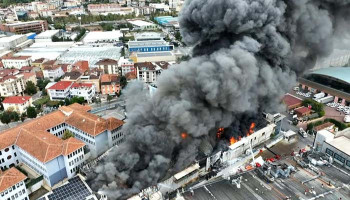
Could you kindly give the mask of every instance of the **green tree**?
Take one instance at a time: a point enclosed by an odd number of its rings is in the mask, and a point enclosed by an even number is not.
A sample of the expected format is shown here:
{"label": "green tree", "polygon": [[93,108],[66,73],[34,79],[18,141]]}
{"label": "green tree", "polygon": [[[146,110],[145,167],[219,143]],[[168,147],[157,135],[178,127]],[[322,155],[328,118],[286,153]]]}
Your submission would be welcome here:
{"label": "green tree", "polygon": [[85,102],[84,97],[74,97],[70,100],[70,104],[79,103],[79,104],[83,104]]}
{"label": "green tree", "polygon": [[10,119],[13,121],[19,121],[20,117],[18,113],[13,111],[13,112],[8,113],[10,114]]}
{"label": "green tree", "polygon": [[21,117],[21,121],[24,122],[24,120],[25,120],[27,116],[25,112],[23,113],[22,113]]}
{"label": "green tree", "polygon": [[127,84],[127,80],[125,76],[121,76],[120,81],[120,86],[123,88],[125,88]]}
{"label": "green tree", "polygon": [[2,123],[3,123],[7,124],[11,122],[11,120],[10,116],[8,112],[4,112],[1,116],[1,119],[0,119]]}
{"label": "green tree", "polygon": [[67,130],[65,130],[64,135],[63,133],[62,139],[65,140],[71,137],[74,137],[74,135],[71,131]]}
{"label": "green tree", "polygon": [[176,40],[181,41],[182,41],[182,37],[179,31],[178,30],[175,34],[175,36]]}
{"label": "green tree", "polygon": [[51,81],[48,79],[40,79],[37,81],[37,85],[40,91],[43,91],[41,90],[45,89],[46,85]]}
{"label": "green tree", "polygon": [[32,81],[28,81],[26,85],[25,92],[25,93],[29,95],[33,95],[37,93],[37,88],[33,82]]}
{"label": "green tree", "polygon": [[27,110],[27,116],[30,118],[36,118],[37,117],[37,113],[34,107],[28,107]]}

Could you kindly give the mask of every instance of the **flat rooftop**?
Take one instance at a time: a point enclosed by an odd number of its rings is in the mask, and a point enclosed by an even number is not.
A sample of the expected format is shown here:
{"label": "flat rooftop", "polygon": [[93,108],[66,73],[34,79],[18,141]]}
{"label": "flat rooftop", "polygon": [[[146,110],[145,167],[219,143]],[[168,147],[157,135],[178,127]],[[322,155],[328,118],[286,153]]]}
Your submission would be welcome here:
{"label": "flat rooftop", "polygon": [[137,55],[137,57],[148,57],[163,56],[170,56],[174,55],[170,52],[138,52]]}
{"label": "flat rooftop", "polygon": [[86,42],[94,40],[111,40],[109,39],[118,40],[119,42],[119,38],[123,36],[123,35],[120,30],[116,30],[112,31],[108,31],[102,32],[95,31],[87,33],[88,34],[84,37],[83,42]]}
{"label": "flat rooftop", "polygon": [[45,31],[41,33],[36,36],[35,35],[35,39],[36,39],[46,38],[44,39],[49,38],[57,34],[58,32],[59,34],[59,30],[48,30],[46,31]]}
{"label": "flat rooftop", "polygon": [[166,41],[162,40],[149,40],[147,41],[129,41],[128,44],[129,48],[142,47],[151,47],[156,46],[154,47],[168,45]]}
{"label": "flat rooftop", "polygon": [[350,155],[350,140],[349,138],[344,136],[339,136],[341,137],[338,137],[329,142],[328,143],[336,148],[341,151],[347,154],[348,155]]}
{"label": "flat rooftop", "polygon": [[148,21],[138,20],[129,20],[128,22],[131,24],[139,27],[144,26],[151,26],[156,24],[148,22],[146,22]]}

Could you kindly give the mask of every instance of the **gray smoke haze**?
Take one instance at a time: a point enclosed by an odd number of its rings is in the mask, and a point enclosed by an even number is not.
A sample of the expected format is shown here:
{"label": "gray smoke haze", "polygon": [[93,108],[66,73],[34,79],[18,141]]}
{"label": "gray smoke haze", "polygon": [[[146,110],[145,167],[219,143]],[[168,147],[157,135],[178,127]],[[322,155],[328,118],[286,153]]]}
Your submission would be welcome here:
{"label": "gray smoke haze", "polygon": [[[89,176],[89,183],[94,190],[107,194],[110,199],[124,199],[142,189],[155,184],[164,177],[166,173],[179,171],[195,160],[200,144],[204,140],[215,146],[215,133],[218,127],[227,127],[233,124],[238,127],[244,126],[250,117],[257,115],[262,111],[274,111],[282,109],[281,96],[296,83],[296,77],[314,65],[317,58],[329,55],[333,48],[333,39],[335,35],[338,39],[343,36],[344,30],[341,25],[350,21],[338,12],[345,14],[349,8],[349,1],[343,0],[191,0],[186,2],[180,15],[181,34],[185,43],[196,46],[193,51],[194,57],[163,72],[157,83],[159,89],[151,98],[142,83],[136,81],[129,84],[124,94],[127,102],[128,121],[123,128],[127,141],[119,147],[114,149],[104,161],[96,167],[95,172]],[[190,135],[185,139],[180,138],[183,131]]]}

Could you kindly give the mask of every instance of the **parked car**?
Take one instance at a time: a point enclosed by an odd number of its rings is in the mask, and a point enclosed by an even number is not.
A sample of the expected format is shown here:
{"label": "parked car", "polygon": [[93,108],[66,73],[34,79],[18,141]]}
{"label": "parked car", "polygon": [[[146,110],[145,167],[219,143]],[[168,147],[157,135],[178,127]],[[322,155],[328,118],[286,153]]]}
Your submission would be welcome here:
{"label": "parked car", "polygon": [[306,138],[307,136],[307,134],[303,128],[300,128],[299,131],[299,133],[302,137]]}
{"label": "parked car", "polygon": [[299,87],[294,87],[293,90],[295,91],[299,91]]}
{"label": "parked car", "polygon": [[346,115],[344,118],[344,122],[349,123],[350,123],[350,115]]}

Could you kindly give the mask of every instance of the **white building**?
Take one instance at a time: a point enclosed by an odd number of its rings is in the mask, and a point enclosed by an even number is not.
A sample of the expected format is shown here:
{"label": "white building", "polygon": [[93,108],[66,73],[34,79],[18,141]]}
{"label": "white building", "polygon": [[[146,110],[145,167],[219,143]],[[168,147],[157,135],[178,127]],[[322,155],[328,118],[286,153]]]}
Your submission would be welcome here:
{"label": "white building", "polygon": [[150,3],[149,6],[150,7],[154,9],[155,11],[164,12],[169,12],[170,8],[169,10],[169,5],[167,5],[164,3]]}
{"label": "white building", "polygon": [[153,30],[158,28],[158,25],[155,24],[151,22],[140,20],[128,20],[128,24],[129,23],[133,25],[135,29],[140,30]]}
{"label": "white building", "polygon": [[58,37],[60,34],[60,30],[47,30],[41,33],[36,36],[35,37],[35,41],[36,43],[41,42],[52,42],[52,37],[54,36]]}
{"label": "white building", "polygon": [[55,65],[56,66],[49,67],[49,66],[44,68],[43,73],[44,78],[51,80],[49,81],[54,81],[54,80],[63,76],[64,75],[64,71],[62,70],[61,66]]}
{"label": "white building", "polygon": [[[69,106],[62,106],[58,110],[38,118],[32,120],[13,128],[8,129],[0,133],[0,166],[2,170],[22,163],[37,173],[43,176],[45,186],[52,187],[66,178],[71,178],[76,175],[77,170],[83,165],[89,157],[95,158],[103,153],[114,145],[118,145],[124,141],[124,135],[121,131],[122,121],[114,118],[104,119],[88,112],[91,108],[88,106],[83,106],[79,104],[73,104]],[[63,141],[62,137],[68,129],[74,136]]]}
{"label": "white building", "polygon": [[3,97],[13,96],[22,95],[24,92],[26,84],[24,79],[24,75],[20,74],[16,74],[18,75],[13,75],[7,76],[1,79],[0,80],[0,95]]}
{"label": "white building", "polygon": [[333,133],[325,129],[317,132],[317,134],[315,138],[314,145],[315,150],[324,153],[330,157],[332,158],[332,160],[345,168],[350,170],[350,128],[349,128],[342,131],[335,133]]}
{"label": "white building", "polygon": [[164,38],[163,34],[158,32],[143,32],[139,33],[135,33],[134,35],[135,41],[142,41],[159,40],[163,40]]}
{"label": "white building", "polygon": [[60,81],[58,82],[47,89],[48,91],[49,97],[50,95],[50,100],[63,100],[70,97],[70,89],[73,83],[74,82],[66,81]]}
{"label": "white building", "polygon": [[27,36],[25,35],[11,35],[13,36],[5,37],[1,37],[0,40],[0,47],[4,47],[8,49],[22,48],[28,46],[32,44],[33,42],[32,40],[28,40]]}
{"label": "white building", "polygon": [[4,66],[4,68],[13,68],[20,69],[25,66],[31,66],[31,57],[29,56],[10,56],[2,59],[2,62]]}
{"label": "white building", "polygon": [[170,63],[164,62],[159,62],[155,63],[149,62],[144,62],[142,63],[137,63],[136,62],[135,67],[137,71],[137,79],[142,81],[146,83],[156,83],[158,77],[161,73],[164,70],[168,68],[169,64]]}
{"label": "white building", "polygon": [[3,200],[29,200],[29,199],[25,183],[24,182],[27,177],[22,173],[14,167],[11,168],[3,172],[0,171],[0,199]]}
{"label": "white building", "polygon": [[127,59],[123,57],[121,57],[118,63],[118,65],[122,72],[122,76],[124,76],[128,73],[130,72],[134,72],[135,73],[134,61],[130,59]]}
{"label": "white building", "polygon": [[122,37],[123,37],[123,35],[120,30],[112,30],[114,31],[97,32],[99,31],[91,32],[87,33],[85,37],[83,38],[83,42],[85,45],[96,46],[112,46],[116,43],[119,42],[119,38]]}
{"label": "white building", "polygon": [[94,84],[90,83],[73,83],[70,90],[70,94],[73,98],[74,96],[79,97],[84,97],[84,100],[88,101],[86,102],[90,102],[92,101],[92,97],[94,97],[96,93],[96,89]]}
{"label": "white building", "polygon": [[109,59],[103,59],[94,64],[98,67],[96,68],[102,69],[104,74],[120,74],[120,72],[118,62],[117,60]]}
{"label": "white building", "polygon": [[33,106],[32,103],[32,97],[28,96],[11,96],[5,98],[2,103],[4,108],[4,110],[12,110],[21,114],[26,111],[28,107]]}

